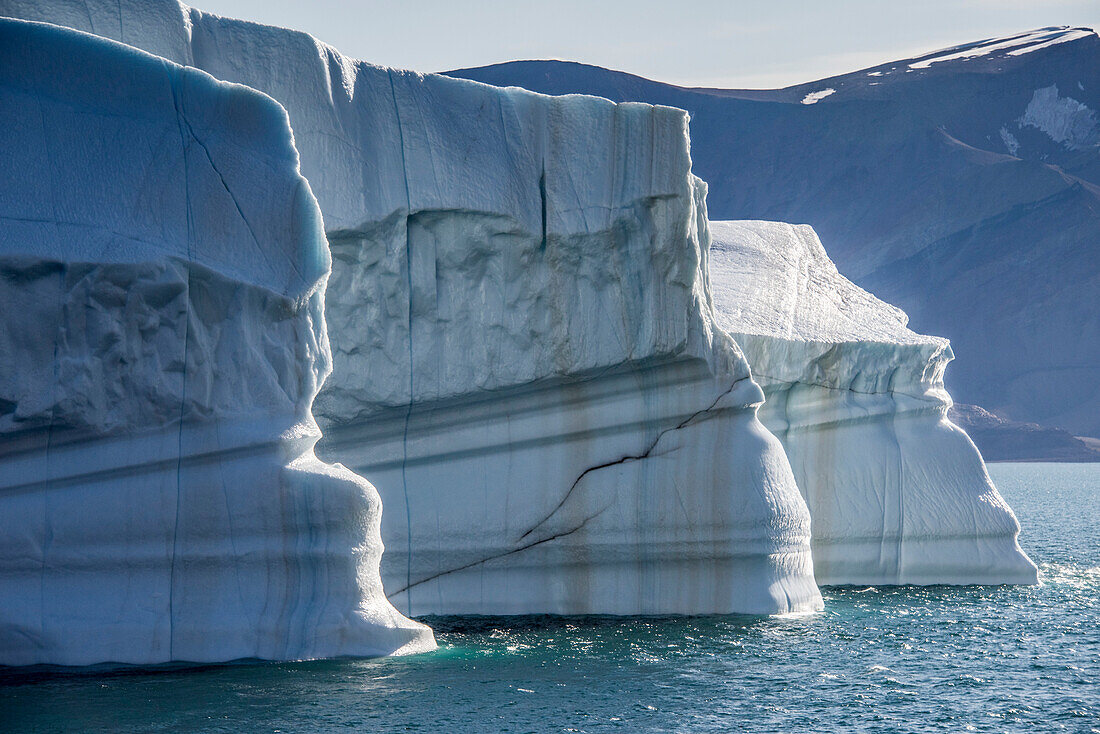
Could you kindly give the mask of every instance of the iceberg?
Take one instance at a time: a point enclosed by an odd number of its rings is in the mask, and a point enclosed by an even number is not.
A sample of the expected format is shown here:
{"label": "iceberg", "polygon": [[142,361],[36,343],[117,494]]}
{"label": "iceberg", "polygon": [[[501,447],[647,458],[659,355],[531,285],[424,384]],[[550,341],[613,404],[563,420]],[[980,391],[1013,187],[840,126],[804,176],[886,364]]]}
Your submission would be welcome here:
{"label": "iceberg", "polygon": [[[320,450],[376,480],[385,504],[383,578],[387,594],[400,609],[417,614],[617,613],[629,614],[802,611],[821,607],[808,552],[808,516],[780,446],[754,416],[762,397],[737,346],[714,325],[706,277],[705,187],[692,173],[684,111],[581,97],[559,99],[353,62],[303,34],[192,14],[194,59],[217,76],[252,85],[285,102],[303,150],[303,170],[316,186],[335,260],[327,311],[334,352],[334,375],[318,398],[317,414],[327,433]],[[273,48],[283,49],[276,61],[258,62]]]}
{"label": "iceberg", "polygon": [[0,665],[195,662],[407,653],[434,648],[431,630],[402,616],[385,600],[379,574],[381,505],[373,486],[341,465],[321,463],[313,451],[320,434],[310,407],[332,365],[323,312],[330,258],[319,209],[302,175],[285,111],[267,96],[114,42],[42,23],[0,20],[0,126],[6,143],[0,166],[0,522]]}
{"label": "iceberg", "polygon": [[182,24],[151,4],[98,3],[90,15],[7,3],[7,12],[66,23],[141,45],[148,37],[175,59],[269,94],[287,108],[302,166],[323,213],[333,257],[326,307],[335,367],[313,410],[326,434],[317,450],[375,481],[384,503],[382,579],[389,598],[408,614],[803,612],[821,607],[809,549],[809,515],[780,444],[755,417],[763,396],[734,340],[715,327],[706,276],[705,186],[692,173],[684,111],[577,96],[559,99],[438,76],[388,69],[349,59],[307,34],[222,18],[179,5]]}
{"label": "iceberg", "polygon": [[952,402],[943,384],[944,369],[953,357],[948,340],[913,333],[902,310],[883,302],[840,275],[811,226],[760,221],[711,222],[710,278],[718,324],[735,337],[768,397],[758,415],[767,428],[781,440],[811,514],[814,572],[821,584],[965,584],[1036,583],[1037,569],[1018,546],[1018,522],[992,483],[979,454],[965,433],[946,418]]}
{"label": "iceberg", "polygon": [[[274,440],[269,420],[263,435],[284,451],[288,442],[373,479],[383,500],[381,583],[365,596],[412,614],[626,614],[799,612],[822,608],[815,583],[1034,583],[1037,572],[1017,544],[1018,523],[995,489],[972,442],[947,420],[943,372],[952,355],[947,341],[908,331],[904,314],[840,277],[810,228],[774,223],[707,223],[706,186],[692,171],[687,113],[674,108],[572,95],[555,98],[440,76],[390,69],[351,59],[306,34],[219,17],[172,2],[38,6],[0,0],[0,9],[116,37],[278,99],[288,115],[302,169],[320,209],[332,265],[321,316],[310,311],[318,346],[332,338],[331,377],[324,346],[307,349],[319,375],[294,403],[293,420]],[[294,231],[304,214],[255,215],[236,205],[243,248],[207,267],[237,283],[254,283],[272,267],[266,239],[247,237],[260,221],[274,232]],[[230,395],[253,408],[251,376],[242,374]],[[264,327],[227,342],[247,351]],[[68,201],[40,191],[34,201]],[[259,385],[280,369],[260,369]]]}

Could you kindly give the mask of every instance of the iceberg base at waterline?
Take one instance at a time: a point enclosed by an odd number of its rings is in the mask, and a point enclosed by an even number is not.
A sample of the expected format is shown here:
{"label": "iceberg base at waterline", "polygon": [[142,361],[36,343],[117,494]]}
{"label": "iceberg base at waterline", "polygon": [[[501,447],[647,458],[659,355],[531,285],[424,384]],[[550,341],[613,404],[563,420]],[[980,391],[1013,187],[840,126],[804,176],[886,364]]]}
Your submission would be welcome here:
{"label": "iceberg base at waterline", "polygon": [[332,364],[324,321],[324,293],[330,262],[319,210],[299,169],[285,110],[263,95],[107,40],[47,25],[0,19],[0,123],[10,152],[0,166],[0,473],[0,665],[213,662],[244,658],[289,659],[412,652],[434,648],[431,630],[402,616],[385,600],[378,574],[380,503],[373,486],[343,467],[322,464],[312,452],[320,433],[309,409]]}
{"label": "iceberg base at waterline", "polygon": [[383,577],[390,600],[401,609],[414,614],[676,614],[804,612],[822,608],[807,551],[808,519],[780,445],[756,418],[752,404],[760,398],[759,388],[747,378],[719,386],[701,360],[672,360],[644,365],[628,365],[583,379],[552,382],[388,412],[365,422],[327,429],[324,453],[373,476],[385,500]]}

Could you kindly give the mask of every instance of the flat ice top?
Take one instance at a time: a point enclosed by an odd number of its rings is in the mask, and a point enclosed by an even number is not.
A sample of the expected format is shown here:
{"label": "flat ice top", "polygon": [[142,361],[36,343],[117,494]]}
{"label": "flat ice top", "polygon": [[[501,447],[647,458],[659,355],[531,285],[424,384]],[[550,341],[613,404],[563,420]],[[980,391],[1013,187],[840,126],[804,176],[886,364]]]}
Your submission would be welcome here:
{"label": "flat ice top", "polygon": [[548,97],[517,88],[503,89],[467,80],[382,67],[350,58],[303,32],[221,17],[168,0],[0,0],[0,15],[59,24],[123,42],[270,95],[288,111],[302,170],[321,208],[327,231],[345,233],[367,229],[397,212],[465,211],[507,216],[529,231],[570,236],[611,228],[619,210],[653,198],[686,194],[690,162],[686,135],[687,117],[683,110],[637,103],[617,104],[593,96]]}
{"label": "flat ice top", "polygon": [[730,333],[769,336],[798,341],[838,342],[867,341],[903,344],[925,344],[942,342],[939,338],[920,335],[908,329],[906,313],[860,288],[839,273],[811,226],[777,222],[747,221],[710,221],[712,241],[709,258],[709,274],[718,325]]}
{"label": "flat ice top", "polygon": [[285,110],[271,98],[245,86],[221,82],[200,71],[171,63],[129,46],[49,24],[0,18],[0,127],[9,143],[0,159],[0,240],[4,254],[70,262],[130,264],[171,258],[196,263],[228,277],[295,297],[315,289],[330,265],[318,206],[298,168],[298,158]]}

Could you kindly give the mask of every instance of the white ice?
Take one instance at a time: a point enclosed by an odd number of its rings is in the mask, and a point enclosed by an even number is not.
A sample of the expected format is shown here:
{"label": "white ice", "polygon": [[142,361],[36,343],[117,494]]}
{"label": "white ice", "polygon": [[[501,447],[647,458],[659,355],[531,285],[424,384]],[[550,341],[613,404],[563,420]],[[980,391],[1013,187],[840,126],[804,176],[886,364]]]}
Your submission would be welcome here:
{"label": "white ice", "polygon": [[[721,245],[709,281],[705,186],[691,174],[685,112],[576,96],[556,98],[358,63],[305,34],[222,18],[171,3],[87,2],[28,6],[0,0],[0,4],[140,43],[146,38],[175,59],[269,94],[287,108],[306,175],[321,207],[334,260],[326,307],[336,369],[314,407],[326,435],[318,450],[371,478],[384,498],[382,578],[396,605],[413,613],[668,613],[801,611],[820,607],[809,551],[809,513],[794,481],[797,475],[812,506],[819,567],[827,581],[899,582],[1034,581],[1034,570],[1014,541],[1018,527],[965,435],[946,422],[942,370],[951,354],[946,342],[909,333],[903,314],[845,282],[803,235],[775,235],[807,253],[794,270],[767,256],[728,283],[721,278]],[[795,474],[781,445],[756,416],[763,396],[740,349],[722,327],[739,332],[771,400],[760,413],[788,445]],[[792,283],[840,301],[808,301]],[[774,330],[757,333],[742,322],[749,314]]]}
{"label": "white ice", "polygon": [[[348,59],[306,34],[229,20],[183,7],[189,30],[180,58],[215,75],[265,91],[287,107],[303,166],[324,214],[335,263],[326,307],[336,367],[315,408],[328,437],[320,450],[373,480],[383,496],[383,581],[394,603],[414,613],[669,613],[802,611],[821,607],[809,553],[808,514],[779,443],[754,417],[762,395],[734,342],[714,327],[705,274],[706,228],[702,183],[691,175],[685,112],[585,97],[551,98],[448,78],[387,69]],[[161,45],[174,24],[143,6],[125,6],[117,20],[140,42],[142,23]]]}
{"label": "white ice", "polygon": [[379,575],[381,506],[373,486],[342,466],[321,463],[313,454],[319,431],[309,409],[332,364],[324,323],[324,290],[331,263],[318,208],[299,167],[285,111],[270,98],[110,41],[44,24],[0,20],[0,124],[6,147],[0,159],[0,562],[0,665],[201,662],[249,658],[288,659],[411,652],[434,647],[431,631],[399,615],[383,596]]}
{"label": "white ice", "polygon": [[759,415],[766,427],[781,439],[811,513],[815,576],[823,584],[1035,583],[1036,569],[1017,544],[1018,522],[990,480],[978,452],[963,431],[946,420],[950,399],[943,385],[943,372],[952,356],[948,341],[911,332],[904,313],[861,289],[839,274],[810,226],[758,221],[711,222],[710,278],[718,321],[740,344],[768,398]]}

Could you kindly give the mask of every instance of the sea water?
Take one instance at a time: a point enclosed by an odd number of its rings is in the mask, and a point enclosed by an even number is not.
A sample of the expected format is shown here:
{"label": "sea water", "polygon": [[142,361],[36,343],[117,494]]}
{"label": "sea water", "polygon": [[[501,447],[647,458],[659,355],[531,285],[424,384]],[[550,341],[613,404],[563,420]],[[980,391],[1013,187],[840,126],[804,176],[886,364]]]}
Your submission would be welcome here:
{"label": "sea water", "polygon": [[185,669],[0,673],[0,732],[316,732],[357,731],[477,732],[734,731],[801,732],[1047,731],[1100,732],[1100,464],[996,464],[989,471],[1023,524],[1022,545],[1041,567],[1040,587],[824,588],[825,612],[803,617],[593,618],[430,618],[441,645],[436,653],[404,658],[280,664],[255,663]]}

